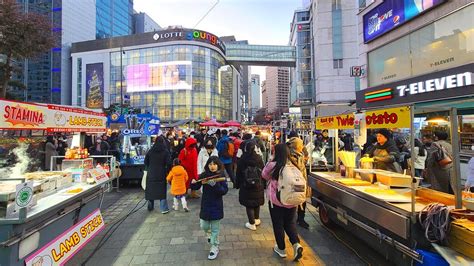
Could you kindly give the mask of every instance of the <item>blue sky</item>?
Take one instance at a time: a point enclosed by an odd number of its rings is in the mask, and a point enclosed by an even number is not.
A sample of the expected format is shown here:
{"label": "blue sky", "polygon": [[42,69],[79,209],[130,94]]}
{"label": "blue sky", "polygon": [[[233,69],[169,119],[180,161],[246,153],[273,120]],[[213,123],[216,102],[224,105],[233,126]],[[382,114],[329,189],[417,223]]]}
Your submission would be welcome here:
{"label": "blue sky", "polygon": [[[218,0],[134,0],[134,10],[146,13],[156,21],[160,26],[165,27],[172,25],[181,25],[187,28],[195,28],[210,32],[219,36],[233,35],[239,40],[247,40],[252,44],[288,45],[290,26],[294,10],[299,8],[303,5],[301,0],[221,0],[203,20],[195,27],[196,24]],[[264,76],[264,67],[252,67],[252,73],[259,74]]]}

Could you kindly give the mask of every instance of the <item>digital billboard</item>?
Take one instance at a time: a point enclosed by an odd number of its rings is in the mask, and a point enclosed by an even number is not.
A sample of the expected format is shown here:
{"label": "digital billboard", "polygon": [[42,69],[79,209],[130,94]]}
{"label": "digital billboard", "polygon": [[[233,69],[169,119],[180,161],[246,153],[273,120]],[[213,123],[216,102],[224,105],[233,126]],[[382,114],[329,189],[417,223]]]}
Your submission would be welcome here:
{"label": "digital billboard", "polygon": [[151,91],[176,90],[183,89],[188,90],[192,89],[192,61],[169,61],[165,62],[145,64],[130,65],[126,67],[126,83],[128,93]]}
{"label": "digital billboard", "polygon": [[410,20],[422,13],[446,1],[447,0],[385,0],[385,1],[373,9],[363,16],[364,38],[364,42],[368,42],[376,38]]}
{"label": "digital billboard", "polygon": [[104,89],[103,63],[97,63],[93,64],[87,64],[86,67],[86,108],[97,109],[102,108],[104,104]]}

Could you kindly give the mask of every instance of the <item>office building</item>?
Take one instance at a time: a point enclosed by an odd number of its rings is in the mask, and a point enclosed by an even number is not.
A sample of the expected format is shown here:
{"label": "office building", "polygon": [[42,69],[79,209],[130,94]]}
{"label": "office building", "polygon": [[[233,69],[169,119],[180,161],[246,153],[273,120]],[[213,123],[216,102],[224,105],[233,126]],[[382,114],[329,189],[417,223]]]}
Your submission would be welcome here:
{"label": "office building", "polygon": [[271,113],[276,115],[284,113],[288,110],[289,102],[289,91],[290,87],[289,78],[289,67],[267,67],[266,70],[266,82],[265,80],[266,93],[268,101],[268,105],[267,109],[268,113]]}
{"label": "office building", "polygon": [[95,0],[96,4],[96,38],[99,39],[121,36],[129,35],[133,33],[133,0]]}
{"label": "office building", "polygon": [[261,101],[260,80],[260,75],[255,74],[251,74],[251,83],[249,95],[250,95],[249,103],[250,109],[250,120],[252,120],[255,116],[258,109],[260,109],[261,105]]}
{"label": "office building", "polygon": [[160,25],[156,22],[149,16],[145,13],[141,12],[137,13],[133,13],[133,22],[134,28],[133,33],[136,34],[148,32],[158,31],[162,29],[161,28]]}
{"label": "office building", "polygon": [[268,110],[268,95],[267,91],[266,80],[265,80],[263,81],[262,82],[262,108],[265,108],[263,109]]}
{"label": "office building", "polygon": [[295,11],[291,25],[290,38],[290,44],[296,47],[296,67],[290,69],[291,84],[290,97],[290,106],[301,109],[300,112],[306,114],[301,117],[304,119],[311,119],[312,110],[314,101],[314,95],[313,64],[313,60],[311,31],[312,27],[310,20],[310,6],[306,3],[307,8]]}
{"label": "office building", "polygon": [[321,116],[339,114],[352,109],[351,105],[355,102],[355,92],[358,88],[358,80],[350,75],[351,66],[358,66],[357,15],[359,11],[357,1],[345,1],[335,0],[331,1],[323,0],[313,0],[310,7],[311,40],[313,40],[313,56],[312,75],[314,78],[314,99],[316,115]]}

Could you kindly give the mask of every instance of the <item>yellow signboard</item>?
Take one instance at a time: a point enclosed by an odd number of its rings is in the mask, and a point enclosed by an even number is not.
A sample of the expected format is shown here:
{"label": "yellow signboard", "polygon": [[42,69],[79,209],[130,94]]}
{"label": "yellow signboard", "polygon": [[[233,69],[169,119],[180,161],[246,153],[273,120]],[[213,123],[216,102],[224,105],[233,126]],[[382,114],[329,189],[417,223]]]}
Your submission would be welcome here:
{"label": "yellow signboard", "polygon": [[[371,110],[365,112],[366,125],[367,129],[392,128],[410,128],[411,124],[410,113],[410,107],[406,106],[401,107],[378,110]],[[354,123],[355,121],[354,114],[344,114],[346,115],[341,115],[326,117],[318,117],[316,120],[316,129],[320,130],[327,129],[354,129]]]}

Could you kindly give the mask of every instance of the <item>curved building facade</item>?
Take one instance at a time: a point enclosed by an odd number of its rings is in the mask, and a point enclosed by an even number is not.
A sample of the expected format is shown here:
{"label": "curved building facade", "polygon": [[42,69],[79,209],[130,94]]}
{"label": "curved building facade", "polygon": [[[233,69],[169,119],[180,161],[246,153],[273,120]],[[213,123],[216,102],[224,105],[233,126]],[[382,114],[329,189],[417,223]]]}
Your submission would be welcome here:
{"label": "curved building facade", "polygon": [[152,113],[157,116],[163,121],[177,121],[185,119],[209,119],[226,120],[235,119],[238,114],[238,103],[232,99],[238,99],[240,77],[236,69],[227,64],[225,57],[225,46],[216,36],[210,33],[198,30],[180,28],[162,31],[72,44],[72,51],[73,72],[72,70],[72,104],[92,108],[103,108],[115,103],[130,102],[130,106]]}

